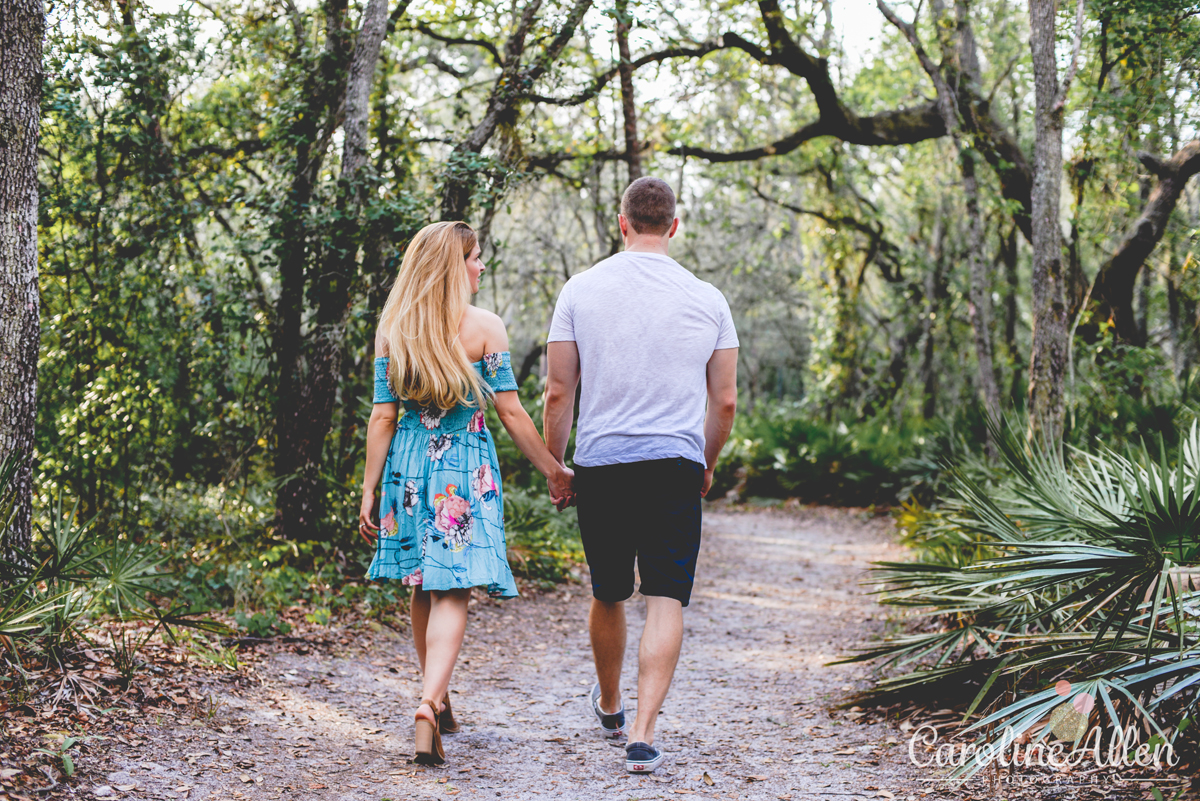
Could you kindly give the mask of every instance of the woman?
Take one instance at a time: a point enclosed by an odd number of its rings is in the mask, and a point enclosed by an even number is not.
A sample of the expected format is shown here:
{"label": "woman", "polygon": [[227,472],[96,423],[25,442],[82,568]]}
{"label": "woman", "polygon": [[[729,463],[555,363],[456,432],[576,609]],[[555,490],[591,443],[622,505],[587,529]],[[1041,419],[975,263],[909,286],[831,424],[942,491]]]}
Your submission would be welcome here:
{"label": "woman", "polygon": [[[484,270],[475,233],[463,222],[442,222],[422,228],[410,244],[380,319],[376,340],[374,407],[368,427],[360,531],[377,549],[368,573],[371,579],[398,580],[413,588],[411,603],[414,642],[423,673],[422,698],[415,713],[416,763],[441,764],[444,760],[440,733],[457,730],[449,711],[448,685],[464,637],[470,588],[483,585],[492,597],[511,598],[518,594],[507,560],[503,521],[503,498],[495,447],[483,418],[489,398],[514,442],[548,480],[552,497],[560,509],[570,500],[572,473],[552,456],[518,400],[505,327],[498,316],[469,305]],[[378,527],[372,520],[375,491],[382,477]]]}

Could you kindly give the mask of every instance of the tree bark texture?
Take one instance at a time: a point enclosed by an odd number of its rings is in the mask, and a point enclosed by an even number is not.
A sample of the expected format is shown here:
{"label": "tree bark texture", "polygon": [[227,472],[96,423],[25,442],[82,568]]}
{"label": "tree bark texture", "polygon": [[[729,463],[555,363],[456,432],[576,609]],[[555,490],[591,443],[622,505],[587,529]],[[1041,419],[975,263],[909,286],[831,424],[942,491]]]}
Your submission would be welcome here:
{"label": "tree bark texture", "polygon": [[1009,398],[1014,402],[1024,395],[1024,355],[1017,345],[1018,306],[1017,301],[1020,291],[1018,270],[1018,245],[1017,232],[1015,227],[1001,237],[999,260],[1004,265],[1004,283],[1005,287],[1004,306],[1004,339],[1008,356],[1012,370],[1009,392]]}
{"label": "tree bark texture", "polygon": [[[346,313],[350,300],[349,291],[357,273],[361,211],[370,185],[367,154],[369,99],[381,47],[388,25],[387,0],[369,0],[352,53],[342,42],[333,52],[341,56],[341,63],[331,64],[332,90],[314,104],[331,114],[344,107],[342,167],[339,178],[336,222],[318,268],[306,280],[303,254],[293,277],[297,285],[290,310],[297,335],[287,385],[280,383],[281,403],[289,413],[278,419],[277,476],[286,477],[279,490],[276,506],[276,533],[291,539],[307,539],[315,533],[313,528],[323,515],[323,493],[320,471],[326,438],[330,431],[342,374]],[[317,298],[317,309],[307,332],[297,330],[306,287],[308,296]],[[304,180],[311,195],[311,179]]]}
{"label": "tree bark texture", "polygon": [[11,547],[28,548],[31,540],[32,512],[32,473],[38,352],[40,339],[37,246],[38,199],[37,172],[37,149],[40,131],[43,43],[45,20],[42,0],[4,0],[0,5],[0,464],[11,458],[20,460],[9,489],[14,495],[13,516],[7,528],[7,541],[1,544],[0,557],[12,559]]}
{"label": "tree bark texture", "polygon": [[1065,279],[1062,258],[1062,234],[1059,222],[1062,169],[1062,144],[1063,122],[1055,50],[1056,0],[1029,0],[1032,59],[1035,89],[1035,135],[1031,202],[1033,262],[1031,284],[1033,326],[1028,408],[1030,415],[1031,434],[1038,433],[1049,443],[1059,442],[1063,429],[1065,412],[1064,381],[1067,366],[1068,328]]}
{"label": "tree bark texture", "polygon": [[628,37],[631,19],[628,9],[628,0],[616,0],[615,6],[616,20],[616,38],[618,46],[619,74],[624,124],[625,150],[630,184],[642,176],[639,148],[633,80],[633,70]]}

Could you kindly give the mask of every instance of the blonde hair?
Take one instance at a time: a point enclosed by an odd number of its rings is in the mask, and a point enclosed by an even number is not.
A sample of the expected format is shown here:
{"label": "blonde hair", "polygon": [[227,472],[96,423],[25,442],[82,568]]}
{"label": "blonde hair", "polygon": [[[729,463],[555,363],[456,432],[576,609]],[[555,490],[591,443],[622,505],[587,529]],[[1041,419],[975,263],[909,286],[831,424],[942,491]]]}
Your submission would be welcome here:
{"label": "blonde hair", "polygon": [[459,340],[459,326],[470,300],[471,289],[465,261],[478,242],[475,232],[465,222],[442,222],[429,225],[419,231],[408,246],[397,276],[380,316],[379,333],[387,342],[390,361],[389,378],[396,395],[402,399],[447,410],[472,403],[486,409],[487,395],[485,387]]}

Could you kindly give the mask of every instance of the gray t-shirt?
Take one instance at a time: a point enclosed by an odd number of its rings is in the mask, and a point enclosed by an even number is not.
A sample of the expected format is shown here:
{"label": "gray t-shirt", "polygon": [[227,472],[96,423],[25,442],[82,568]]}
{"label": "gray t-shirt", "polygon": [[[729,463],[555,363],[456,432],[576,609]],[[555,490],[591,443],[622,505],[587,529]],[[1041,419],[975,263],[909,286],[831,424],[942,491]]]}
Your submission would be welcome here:
{"label": "gray t-shirt", "polygon": [[574,460],[578,466],[593,466],[680,457],[704,464],[704,424],[707,396],[706,366],[715,350],[739,347],[727,300],[716,287],[699,279],[668,256],[641,252],[622,252],[571,278],[560,293],[547,341],[575,341],[579,352],[582,388]]}

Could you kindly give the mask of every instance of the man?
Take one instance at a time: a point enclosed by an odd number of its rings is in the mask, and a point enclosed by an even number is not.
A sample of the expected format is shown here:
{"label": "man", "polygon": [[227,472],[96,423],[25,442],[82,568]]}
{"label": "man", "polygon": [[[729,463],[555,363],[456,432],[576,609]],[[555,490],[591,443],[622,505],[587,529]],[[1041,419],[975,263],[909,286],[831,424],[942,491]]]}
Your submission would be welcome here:
{"label": "man", "polygon": [[625,601],[633,595],[635,559],[646,604],[646,623],[639,649],[637,714],[626,744],[626,768],[631,772],[651,772],[663,762],[663,751],[654,745],[654,726],[670,685],[682,644],[682,609],[689,604],[700,541],[700,499],[707,494],[720,450],[728,438],[736,407],[737,339],[728,304],[718,289],[696,277],[668,256],[668,244],[678,228],[674,194],[663,180],[643,176],[625,190],[618,219],[626,250],[569,279],[559,297],[549,336],[544,432],[549,450],[563,462],[572,423],[576,385],[583,379],[575,455],[575,490],[581,534],[594,588],[589,627],[598,681],[591,694],[592,708],[609,743],[619,745],[626,726],[619,683],[626,643]]}

